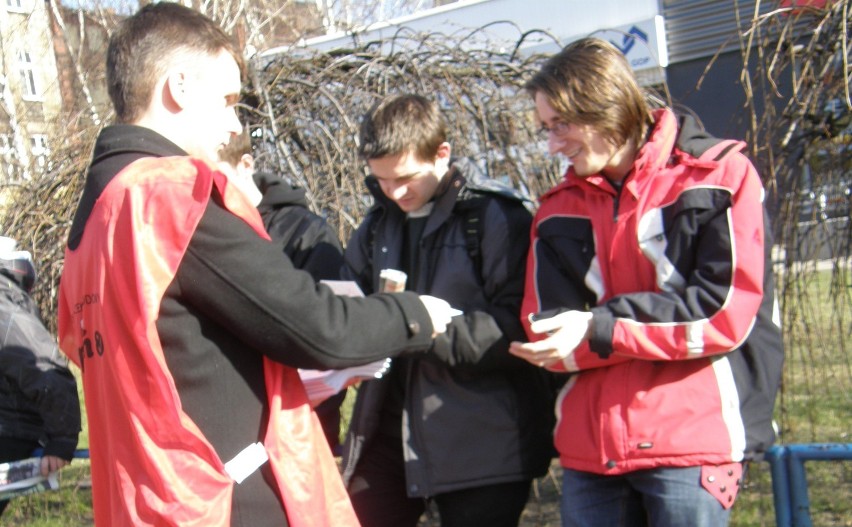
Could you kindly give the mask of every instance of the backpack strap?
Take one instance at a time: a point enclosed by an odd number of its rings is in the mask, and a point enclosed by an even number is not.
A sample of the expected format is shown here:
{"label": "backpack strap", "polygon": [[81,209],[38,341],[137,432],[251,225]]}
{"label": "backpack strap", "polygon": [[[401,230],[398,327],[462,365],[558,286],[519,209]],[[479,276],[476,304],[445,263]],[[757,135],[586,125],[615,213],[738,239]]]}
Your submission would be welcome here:
{"label": "backpack strap", "polygon": [[481,247],[483,236],[482,228],[484,207],[480,206],[474,206],[465,212],[464,228],[465,244],[469,255],[480,278],[482,277],[482,254]]}
{"label": "backpack strap", "polygon": [[485,216],[489,203],[493,199],[500,199],[498,194],[487,192],[479,192],[466,188],[462,191],[464,195],[457,209],[457,214],[463,218],[463,231],[466,250],[474,266],[479,283],[484,284],[483,273],[483,254],[482,247],[484,236],[484,230]]}

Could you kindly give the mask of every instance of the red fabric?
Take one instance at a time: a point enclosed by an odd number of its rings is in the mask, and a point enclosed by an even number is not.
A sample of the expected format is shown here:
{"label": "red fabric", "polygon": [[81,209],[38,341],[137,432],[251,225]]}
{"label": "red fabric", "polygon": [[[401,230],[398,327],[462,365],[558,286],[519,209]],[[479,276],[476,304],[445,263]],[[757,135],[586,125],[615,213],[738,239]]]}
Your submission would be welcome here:
{"label": "red fabric", "polygon": [[[817,10],[822,10],[831,6],[831,3],[826,0],[779,0],[778,4],[780,8],[792,8],[789,12],[795,15],[807,10],[809,8]],[[788,12],[782,12],[782,15],[788,14]]]}
{"label": "red fabric", "polygon": [[[161,301],[210,198],[214,184],[222,192],[226,207],[244,220],[262,237],[267,237],[257,211],[236,188],[228,186],[226,178],[199,161],[182,158],[148,158],[133,163],[113,179],[95,205],[78,249],[66,251],[59,298],[59,335],[61,349],[82,369],[89,428],[95,520],[98,525],[134,525],[229,526],[233,482],[224,471],[223,462],[192,420],[183,412],[174,382],[166,366],[155,325]],[[300,379],[292,368],[264,359],[270,418],[265,445],[292,526],[358,526],[357,521],[316,417],[310,409]]]}
{"label": "red fabric", "polygon": [[743,468],[741,463],[727,463],[729,464],[703,466],[701,470],[701,485],[716,498],[722,505],[725,509],[729,509],[733,506],[740,488]]}

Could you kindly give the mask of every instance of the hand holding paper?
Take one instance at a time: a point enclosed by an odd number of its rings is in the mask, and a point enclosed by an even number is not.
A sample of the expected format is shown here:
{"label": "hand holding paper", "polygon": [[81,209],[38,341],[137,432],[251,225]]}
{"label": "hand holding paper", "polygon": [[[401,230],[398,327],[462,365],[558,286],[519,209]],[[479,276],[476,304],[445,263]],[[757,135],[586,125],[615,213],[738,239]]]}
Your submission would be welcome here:
{"label": "hand holding paper", "polygon": [[57,471],[52,471],[45,475],[42,471],[42,464],[43,458],[34,457],[22,460],[0,463],[0,500],[6,500],[20,495],[24,495],[47,490],[54,490],[59,487]]}
{"label": "hand holding paper", "polygon": [[65,466],[69,464],[69,462],[56,456],[46,455],[41,458],[41,476],[47,477],[51,473],[56,472]]}
{"label": "hand holding paper", "polygon": [[461,312],[453,308],[445,301],[439,298],[427,295],[420,295],[420,299],[429,313],[431,318],[434,332],[433,336],[446,332],[447,327],[452,317],[461,314]]}
{"label": "hand holding paper", "polygon": [[364,380],[380,378],[390,369],[391,359],[387,358],[364,365],[337,370],[314,370],[298,369],[299,374],[305,388],[311,406],[315,407],[326,399],[346,388]]}
{"label": "hand holding paper", "polygon": [[547,338],[534,342],[526,343],[512,342],[509,349],[511,353],[531,363],[541,367],[547,367],[564,360],[571,355],[580,343],[587,338],[590,331],[592,314],[584,311],[566,311],[552,317],[531,321],[531,331],[537,334],[549,334]]}

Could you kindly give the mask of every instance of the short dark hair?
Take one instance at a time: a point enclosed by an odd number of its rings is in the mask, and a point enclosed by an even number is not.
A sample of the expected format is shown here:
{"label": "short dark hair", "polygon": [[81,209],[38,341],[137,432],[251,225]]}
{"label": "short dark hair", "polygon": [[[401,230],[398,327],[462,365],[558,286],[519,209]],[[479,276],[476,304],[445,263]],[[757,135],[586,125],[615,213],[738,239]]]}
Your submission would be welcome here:
{"label": "short dark hair", "polygon": [[422,161],[429,161],[436,157],[441,144],[446,141],[447,133],[445,121],[437,104],[422,96],[413,94],[401,94],[387,97],[371,108],[363,117],[360,128],[359,154],[364,158],[369,160],[411,151]]}
{"label": "short dark hair", "polygon": [[568,123],[589,125],[604,135],[612,144],[621,145],[632,139],[637,145],[642,143],[646,131],[653,122],[645,97],[623,53],[610,43],[600,39],[591,37],[575,41],[545,62],[541,69],[524,86],[533,99],[538,93],[542,93],[556,112]]}
{"label": "short dark hair", "polygon": [[150,104],[156,82],[167,70],[176,56],[189,53],[203,53],[215,55],[224,50],[233,56],[241,71],[244,72],[244,61],[235,44],[214,21],[197,11],[172,2],[148,3],[133,15],[123,21],[110,38],[106,62],[106,74],[109,94],[119,122],[133,123]]}
{"label": "short dark hair", "polygon": [[243,155],[252,153],[251,143],[249,134],[247,130],[243,128],[243,131],[238,135],[231,137],[230,141],[219,151],[219,159],[235,167],[240,161]]}

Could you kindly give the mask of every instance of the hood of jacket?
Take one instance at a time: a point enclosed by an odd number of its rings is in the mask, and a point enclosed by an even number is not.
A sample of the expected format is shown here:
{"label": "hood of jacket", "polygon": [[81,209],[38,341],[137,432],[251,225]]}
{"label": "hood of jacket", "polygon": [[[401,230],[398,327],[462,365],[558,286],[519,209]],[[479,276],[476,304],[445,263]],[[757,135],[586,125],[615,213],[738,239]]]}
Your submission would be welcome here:
{"label": "hood of jacket", "polygon": [[306,191],[302,188],[293,186],[286,181],[281,177],[271,173],[258,171],[253,176],[254,182],[263,195],[262,201],[258,204],[258,208],[270,207],[271,208],[279,208],[283,206],[299,206],[308,208],[308,203],[306,199]]}
{"label": "hood of jacket", "polygon": [[105,127],[99,135],[94,146],[93,156],[78,208],[75,214],[69,234],[68,246],[73,249],[78,245],[86,222],[97,199],[116,174],[132,162],[144,157],[184,156],[189,155],[177,145],[151,129],[135,125],[120,124]]}

